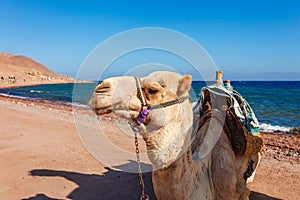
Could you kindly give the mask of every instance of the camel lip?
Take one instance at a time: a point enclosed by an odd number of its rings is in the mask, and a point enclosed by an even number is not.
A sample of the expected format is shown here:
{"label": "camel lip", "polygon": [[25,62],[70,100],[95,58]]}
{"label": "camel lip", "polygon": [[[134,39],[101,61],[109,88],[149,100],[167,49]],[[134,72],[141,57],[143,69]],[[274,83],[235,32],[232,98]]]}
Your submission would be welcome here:
{"label": "camel lip", "polygon": [[98,115],[108,114],[113,113],[120,117],[127,119],[130,118],[130,115],[128,111],[127,111],[125,106],[116,106],[109,105],[100,107],[94,108],[92,108],[94,112]]}
{"label": "camel lip", "polygon": [[109,106],[105,106],[96,108],[92,108],[97,115],[107,114],[111,113],[113,109],[112,106],[108,105]]}
{"label": "camel lip", "polygon": [[95,108],[92,109],[96,110],[102,110],[110,108],[112,108],[112,106],[110,105],[106,105],[108,106],[103,106]]}

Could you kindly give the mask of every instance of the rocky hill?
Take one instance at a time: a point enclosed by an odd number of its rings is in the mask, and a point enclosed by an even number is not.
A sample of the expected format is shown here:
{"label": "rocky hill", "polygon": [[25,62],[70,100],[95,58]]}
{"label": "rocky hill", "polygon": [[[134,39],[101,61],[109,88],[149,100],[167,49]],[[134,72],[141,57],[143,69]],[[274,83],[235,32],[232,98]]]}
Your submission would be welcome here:
{"label": "rocky hill", "polygon": [[13,84],[17,84],[34,82],[41,81],[70,80],[74,79],[68,76],[57,74],[49,69],[43,65],[27,57],[19,55],[15,55],[7,53],[0,53],[0,83]]}

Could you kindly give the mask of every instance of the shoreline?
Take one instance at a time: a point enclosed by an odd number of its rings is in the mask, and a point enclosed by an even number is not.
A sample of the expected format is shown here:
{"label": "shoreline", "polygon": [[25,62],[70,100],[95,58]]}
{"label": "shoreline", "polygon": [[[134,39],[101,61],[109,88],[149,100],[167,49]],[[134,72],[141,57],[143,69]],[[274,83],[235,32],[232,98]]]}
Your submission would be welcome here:
{"label": "shoreline", "polygon": [[5,89],[14,88],[23,87],[36,86],[43,85],[60,84],[77,83],[90,83],[93,81],[85,80],[55,80],[51,81],[33,81],[25,83],[7,84],[0,83],[0,89]]}
{"label": "shoreline", "polygon": [[[71,107],[73,106],[78,107],[86,108],[89,107],[85,104],[73,102],[66,101],[62,100],[61,101],[42,99],[33,99],[25,97],[12,96],[0,93],[0,98],[8,98],[21,101],[27,101],[30,103],[32,102],[45,104],[62,106]],[[278,130],[267,130],[261,129],[260,132],[263,133],[272,133],[278,135],[286,134],[287,135],[300,135],[300,127],[294,127],[280,126],[276,125],[273,127],[279,127],[281,130],[277,129]],[[41,84],[36,84],[20,86],[3,88],[2,89],[0,85],[0,90],[3,89],[20,87],[35,86],[41,85],[56,84],[78,83],[92,83],[91,81],[87,81],[83,80],[84,81],[80,81],[72,82],[74,81],[68,82],[56,82]],[[283,129],[288,129],[286,128],[290,128],[290,130],[286,131],[282,130]],[[272,125],[267,124],[267,125],[272,127],[274,126]]]}
{"label": "shoreline", "polygon": [[[278,123],[278,119],[274,124],[269,124],[269,122],[262,122],[260,123],[261,127],[260,131],[263,132],[271,132],[275,134],[291,134],[300,135],[300,127],[297,123],[293,122],[293,125],[289,125]],[[59,84],[78,83],[94,83],[93,81],[87,80],[49,80],[46,80],[42,81],[34,82],[23,84],[14,84],[4,85],[0,83],[0,90],[3,89],[15,88],[22,87],[39,86],[44,85]],[[54,100],[42,98],[40,99],[30,99],[30,97],[25,97],[14,95],[9,95],[9,91],[7,95],[5,91],[2,95],[0,92],[0,96],[2,96],[16,98],[26,99],[34,101],[43,101],[47,102],[51,104],[57,104],[70,105],[82,107],[86,107],[86,103],[75,102],[66,100]]]}
{"label": "shoreline", "polygon": [[34,100],[30,99],[25,99],[21,98],[13,97],[4,96],[0,94],[0,101],[7,101],[12,102],[18,104],[22,104],[28,106],[36,106],[43,107],[60,110],[71,111],[72,111],[72,105],[67,105],[53,104],[43,101]]}

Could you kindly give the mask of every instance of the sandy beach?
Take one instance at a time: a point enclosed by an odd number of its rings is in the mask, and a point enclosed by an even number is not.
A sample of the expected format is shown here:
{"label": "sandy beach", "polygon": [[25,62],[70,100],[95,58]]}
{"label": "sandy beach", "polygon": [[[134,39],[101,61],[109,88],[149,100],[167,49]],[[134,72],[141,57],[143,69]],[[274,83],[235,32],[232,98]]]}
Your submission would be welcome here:
{"label": "sandy beach", "polygon": [[[138,175],[117,171],[109,168],[94,158],[82,144],[78,135],[72,112],[72,107],[52,105],[45,103],[4,97],[0,97],[1,128],[0,133],[0,199],[14,200],[21,199],[43,200],[58,199],[89,200],[102,199],[138,199],[139,191],[139,182]],[[254,181],[249,186],[252,191],[251,199],[299,199],[300,193],[300,185],[299,136],[274,135],[262,134],[266,141],[266,149],[263,155],[262,160]],[[99,123],[108,130],[111,141],[126,148],[134,148],[132,139],[122,135],[118,127],[108,120],[101,119]],[[151,174],[146,173],[144,178],[146,185],[146,193],[150,194],[151,199],[155,199],[151,181]],[[87,118],[90,111],[85,111]],[[88,125],[85,130],[89,132]]]}

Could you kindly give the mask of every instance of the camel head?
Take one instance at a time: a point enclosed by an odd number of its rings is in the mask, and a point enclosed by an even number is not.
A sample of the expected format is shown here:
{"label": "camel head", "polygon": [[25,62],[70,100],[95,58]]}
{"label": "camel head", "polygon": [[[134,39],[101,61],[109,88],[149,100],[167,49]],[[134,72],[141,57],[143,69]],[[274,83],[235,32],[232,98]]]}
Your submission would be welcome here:
{"label": "camel head", "polygon": [[136,90],[135,81],[134,77],[124,76],[122,77],[114,77],[106,79],[100,84],[95,88],[93,95],[88,105],[94,110],[94,112],[98,115],[114,112],[118,116],[129,119],[130,117],[129,103],[132,95]]}
{"label": "camel head", "polygon": [[[157,158],[157,156],[153,156],[154,161],[160,163],[169,163],[170,160],[174,161],[179,154],[180,149],[184,144],[185,137],[189,137],[185,133],[190,132],[193,121],[193,114],[188,92],[191,86],[192,77],[188,75],[182,76],[173,72],[160,71],[149,74],[151,75],[138,79],[129,76],[123,77],[113,77],[105,80],[96,87],[92,98],[90,101],[90,107],[99,115],[112,112],[118,116],[124,118],[133,123],[136,123],[140,115],[141,111],[145,109],[151,113],[144,116],[145,118],[138,127],[141,134],[146,142],[148,152],[167,157],[170,158]],[[169,150],[173,145],[176,150]]]}

